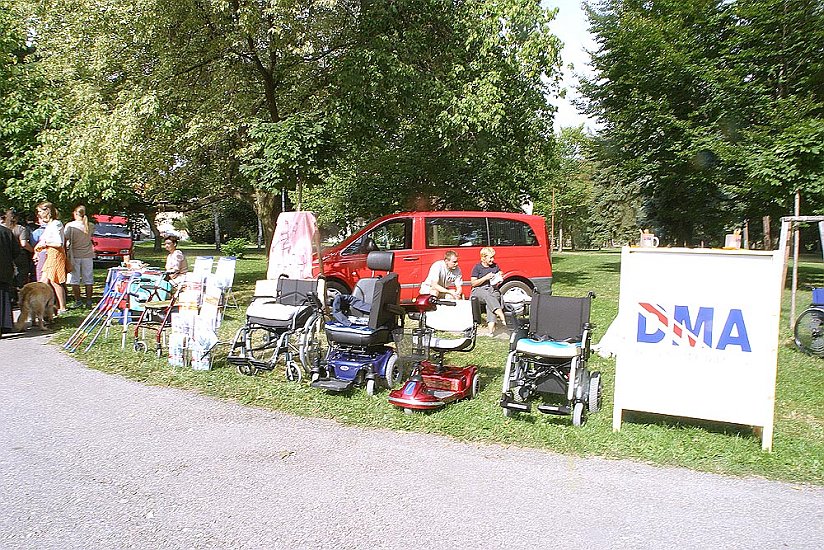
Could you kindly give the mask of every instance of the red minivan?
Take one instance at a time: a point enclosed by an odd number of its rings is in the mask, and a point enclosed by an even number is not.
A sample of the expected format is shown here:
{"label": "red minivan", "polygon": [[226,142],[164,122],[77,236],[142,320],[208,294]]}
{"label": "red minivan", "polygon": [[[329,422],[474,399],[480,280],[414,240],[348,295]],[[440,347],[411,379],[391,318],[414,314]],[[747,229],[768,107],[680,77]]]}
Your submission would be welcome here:
{"label": "red minivan", "polygon": [[94,226],[92,240],[95,253],[95,262],[114,262],[119,263],[123,261],[125,256],[133,257],[133,236],[128,224],[128,218],[123,216],[93,215]]}
{"label": "red minivan", "polygon": [[552,275],[550,253],[545,220],[540,216],[515,213],[474,211],[439,211],[435,212],[410,212],[388,215],[374,221],[339,244],[323,252],[323,264],[329,299],[338,293],[349,294],[359,278],[372,276],[372,272],[366,266],[366,255],[372,250],[390,250],[394,252],[394,270],[399,276],[402,302],[413,300],[417,295],[421,284],[433,263],[442,259],[446,250],[454,250],[457,254],[464,281],[464,293],[468,298],[470,291],[469,283],[472,267],[480,261],[480,249],[490,245],[497,251],[495,260],[503,272],[504,280],[501,291],[505,301],[518,301],[530,295],[534,287],[545,293],[551,291]]}

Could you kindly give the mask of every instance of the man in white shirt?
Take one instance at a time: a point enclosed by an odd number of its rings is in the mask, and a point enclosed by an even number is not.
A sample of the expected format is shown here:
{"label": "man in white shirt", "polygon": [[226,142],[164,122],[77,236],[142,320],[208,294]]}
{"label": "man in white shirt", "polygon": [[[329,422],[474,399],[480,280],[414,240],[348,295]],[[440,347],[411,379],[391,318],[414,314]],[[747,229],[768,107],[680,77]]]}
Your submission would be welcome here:
{"label": "man in white shirt", "polygon": [[433,263],[425,280],[421,285],[420,294],[430,294],[437,297],[450,297],[453,299],[458,300],[462,298],[462,274],[458,264],[458,254],[454,251],[450,250],[445,253],[444,259]]}

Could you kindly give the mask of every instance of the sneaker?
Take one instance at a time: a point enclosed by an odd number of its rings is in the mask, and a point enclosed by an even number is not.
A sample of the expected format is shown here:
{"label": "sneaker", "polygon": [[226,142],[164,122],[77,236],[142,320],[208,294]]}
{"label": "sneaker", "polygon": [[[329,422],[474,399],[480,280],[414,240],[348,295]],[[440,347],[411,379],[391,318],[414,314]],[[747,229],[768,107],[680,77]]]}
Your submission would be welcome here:
{"label": "sneaker", "polygon": [[57,316],[64,315],[68,313],[68,310],[66,309],[58,309],[56,315]]}
{"label": "sneaker", "polygon": [[80,309],[84,307],[83,301],[77,300],[68,308],[71,309]]}
{"label": "sneaker", "polygon": [[88,309],[92,309],[96,306],[95,305],[92,299],[87,299],[85,303],[85,307]]}

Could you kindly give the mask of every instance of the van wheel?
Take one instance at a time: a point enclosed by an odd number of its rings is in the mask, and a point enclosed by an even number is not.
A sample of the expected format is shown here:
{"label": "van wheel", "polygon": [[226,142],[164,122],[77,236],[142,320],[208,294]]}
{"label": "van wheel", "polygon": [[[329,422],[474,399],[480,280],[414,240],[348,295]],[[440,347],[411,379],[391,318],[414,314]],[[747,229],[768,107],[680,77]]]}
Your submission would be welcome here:
{"label": "van wheel", "polygon": [[500,290],[503,303],[521,303],[531,300],[532,293],[532,289],[528,284],[518,280],[511,280],[506,282],[502,285]]}
{"label": "van wheel", "polygon": [[344,294],[350,294],[350,290],[343,284],[339,282],[335,281],[326,281],[326,292],[327,302],[326,306],[330,308],[336,296]]}

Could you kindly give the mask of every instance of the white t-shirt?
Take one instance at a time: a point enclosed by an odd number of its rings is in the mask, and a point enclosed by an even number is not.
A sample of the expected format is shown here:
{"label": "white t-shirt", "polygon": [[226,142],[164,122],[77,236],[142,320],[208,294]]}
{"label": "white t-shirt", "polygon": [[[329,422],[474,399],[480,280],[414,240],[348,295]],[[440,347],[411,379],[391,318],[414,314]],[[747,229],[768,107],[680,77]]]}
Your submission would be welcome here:
{"label": "white t-shirt", "polygon": [[420,290],[420,294],[431,294],[431,284],[436,283],[445,288],[449,288],[456,287],[459,291],[462,287],[462,274],[459,266],[456,266],[453,270],[449,270],[444,259],[433,263],[425,280],[422,284]]}
{"label": "white t-shirt", "polygon": [[57,247],[61,247],[64,245],[63,234],[63,224],[58,220],[51,220],[46,226],[38,242],[48,246]]}

